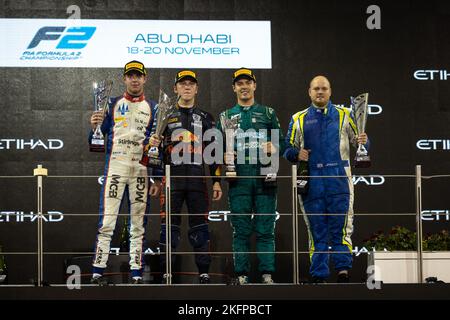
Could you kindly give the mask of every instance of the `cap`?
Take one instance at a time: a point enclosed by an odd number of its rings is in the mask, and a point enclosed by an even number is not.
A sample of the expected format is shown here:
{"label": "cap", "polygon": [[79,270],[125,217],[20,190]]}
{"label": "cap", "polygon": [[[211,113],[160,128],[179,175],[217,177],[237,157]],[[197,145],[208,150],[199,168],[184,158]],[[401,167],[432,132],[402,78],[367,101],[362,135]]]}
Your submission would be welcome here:
{"label": "cap", "polygon": [[178,72],[175,78],[175,84],[182,80],[186,78],[190,78],[192,80],[196,82],[198,82],[196,75],[196,73],[190,70],[184,70],[179,72]]}
{"label": "cap", "polygon": [[238,80],[241,78],[247,78],[256,82],[256,77],[253,73],[252,70],[245,68],[241,68],[237,70],[236,70],[233,75],[233,84]]}
{"label": "cap", "polygon": [[146,70],[143,63],[142,63],[138,61],[134,60],[127,63],[124,68],[124,75],[131,71],[137,71],[142,74],[145,75],[147,74]]}

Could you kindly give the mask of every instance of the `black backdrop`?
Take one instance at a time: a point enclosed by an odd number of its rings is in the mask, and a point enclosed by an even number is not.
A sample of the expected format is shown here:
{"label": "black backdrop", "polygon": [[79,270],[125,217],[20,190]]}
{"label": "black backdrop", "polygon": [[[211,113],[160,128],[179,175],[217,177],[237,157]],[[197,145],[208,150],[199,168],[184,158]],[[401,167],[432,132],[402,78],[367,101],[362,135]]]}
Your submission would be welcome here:
{"label": "black backdrop", "polygon": [[[425,175],[446,174],[450,168],[449,151],[438,142],[435,149],[422,150],[417,147],[418,140],[449,140],[450,102],[449,79],[417,80],[414,75],[415,70],[449,70],[450,4],[444,1],[283,1],[255,0],[241,1],[197,0],[132,1],[96,0],[74,1],[0,1],[0,18],[67,18],[66,9],[71,3],[80,6],[82,18],[109,19],[270,20],[272,32],[272,70],[255,70],[258,79],[257,100],[275,108],[285,131],[291,115],[309,104],[307,90],[310,79],[317,74],[327,75],[332,84],[334,103],[349,105],[349,96],[368,91],[371,104],[378,105],[372,110],[383,112],[369,116],[367,130],[372,142],[371,154],[373,164],[370,169],[354,170],[354,174],[377,175],[371,186],[361,179],[356,185],[355,213],[389,213],[384,216],[356,216],[355,221],[354,246],[361,249],[364,240],[377,230],[389,230],[394,224],[415,228],[415,216],[399,217],[395,213],[415,213],[414,177],[391,177],[387,175],[413,175],[416,165],[421,164]],[[20,149],[2,140],[0,151],[0,176],[30,176],[38,163],[49,169],[50,176],[44,180],[44,211],[56,211],[64,214],[62,221],[44,223],[44,250],[55,253],[45,255],[45,278],[52,283],[64,283],[64,260],[75,255],[55,254],[69,251],[84,252],[92,250],[96,232],[99,186],[96,178],[102,173],[103,155],[89,153],[86,141],[91,110],[91,82],[105,77],[120,79],[122,69],[46,68],[0,68],[1,139],[39,139],[47,144],[48,139],[61,139],[65,145],[61,149],[29,148]],[[8,212],[36,212],[36,180],[30,177],[14,178],[1,177],[0,182],[0,243],[7,252],[36,251],[36,223],[25,216],[24,222],[16,222],[21,215]],[[198,72],[200,87],[199,101],[201,106],[216,115],[235,101],[230,82],[232,70],[201,68]],[[448,177],[423,180],[423,210],[449,210]],[[36,258],[32,255],[7,255],[9,283],[26,283],[35,276]],[[152,69],[150,60],[144,62],[150,69],[150,78],[146,86],[147,96],[156,99],[159,87],[171,88],[175,69]],[[211,222],[211,250],[218,251],[231,251],[231,229],[228,222]],[[277,224],[277,251],[292,251],[291,216],[282,216]],[[290,254],[277,254],[277,282],[291,282],[292,266]],[[289,179],[279,181],[278,213],[291,213],[291,197]],[[449,217],[427,214],[423,233],[449,229]],[[368,5],[377,4],[381,9],[381,30],[369,30],[366,25]],[[150,248],[156,250],[159,233],[159,217],[151,216],[146,234]],[[367,254],[355,254],[354,281],[364,280]],[[230,256],[213,255],[213,272],[228,273],[231,263]],[[196,271],[192,257],[183,255],[179,269],[184,272]],[[307,251],[307,237],[304,223],[300,218],[299,235],[300,250]],[[307,278],[308,256],[303,254],[300,263],[301,278]],[[183,225],[183,240],[179,250],[189,251],[185,221]],[[282,159],[280,175],[290,175],[290,165]],[[212,206],[211,210],[228,210],[225,199]],[[112,93],[121,94],[124,86],[117,80]],[[151,214],[159,213],[159,204],[153,199]],[[71,178],[66,176],[90,176],[83,178]],[[118,246],[117,234],[112,245]],[[434,145],[424,141],[421,146]],[[118,228],[124,223],[121,216]],[[114,54],[113,47],[107,54]],[[223,281],[219,276],[214,281]]]}

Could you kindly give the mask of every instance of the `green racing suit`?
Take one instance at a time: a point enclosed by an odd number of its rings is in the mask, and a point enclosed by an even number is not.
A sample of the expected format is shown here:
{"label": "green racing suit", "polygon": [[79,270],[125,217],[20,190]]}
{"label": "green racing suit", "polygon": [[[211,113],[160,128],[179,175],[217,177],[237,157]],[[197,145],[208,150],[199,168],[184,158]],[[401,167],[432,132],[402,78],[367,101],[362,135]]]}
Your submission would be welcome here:
{"label": "green racing suit", "polygon": [[[275,227],[277,191],[276,183],[266,183],[264,178],[237,178],[229,182],[229,203],[231,214],[230,222],[233,228],[233,239],[234,267],[236,275],[246,275],[250,272],[249,254],[250,250],[249,245],[251,234],[256,232],[256,250],[259,262],[258,271],[264,274],[272,274],[275,270]],[[279,121],[273,109],[256,103],[249,107],[243,107],[237,104],[233,107],[221,113],[220,117],[231,119],[238,117],[238,128],[235,135],[234,149],[237,155],[236,168],[237,176],[255,176],[266,177],[263,168],[268,165],[267,157],[263,162],[259,153],[262,142],[270,141],[275,146],[277,154],[272,156],[279,157],[284,152],[285,146]],[[216,122],[219,130],[224,131],[220,120]],[[277,130],[278,138],[274,133],[272,129]]]}

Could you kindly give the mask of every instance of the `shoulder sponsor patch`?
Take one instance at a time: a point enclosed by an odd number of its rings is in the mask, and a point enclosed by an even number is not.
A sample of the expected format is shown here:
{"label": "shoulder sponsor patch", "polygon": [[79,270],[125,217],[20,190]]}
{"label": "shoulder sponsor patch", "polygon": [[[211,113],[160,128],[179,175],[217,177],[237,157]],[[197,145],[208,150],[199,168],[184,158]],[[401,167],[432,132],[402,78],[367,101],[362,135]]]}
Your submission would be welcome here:
{"label": "shoulder sponsor patch", "polygon": [[181,122],[176,122],[178,123],[174,123],[168,124],[168,128],[171,129],[177,128],[182,126]]}

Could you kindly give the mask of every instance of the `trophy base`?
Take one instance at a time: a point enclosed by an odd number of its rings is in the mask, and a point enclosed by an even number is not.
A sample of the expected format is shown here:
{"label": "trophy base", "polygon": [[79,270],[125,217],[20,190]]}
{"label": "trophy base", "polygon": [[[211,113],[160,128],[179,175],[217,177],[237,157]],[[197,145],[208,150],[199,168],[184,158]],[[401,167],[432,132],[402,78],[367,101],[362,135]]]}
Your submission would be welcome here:
{"label": "trophy base", "polygon": [[277,184],[277,174],[275,173],[270,173],[268,174],[267,174],[264,180],[264,186],[269,187],[275,187]]}
{"label": "trophy base", "polygon": [[309,180],[297,179],[297,194],[302,195],[306,195],[308,191],[309,186],[308,181]]}
{"label": "trophy base", "polygon": [[105,152],[105,142],[103,137],[96,136],[95,133],[89,145],[89,147],[91,152]]}
{"label": "trophy base", "polygon": [[367,168],[371,166],[371,163],[370,156],[366,155],[362,156],[356,156],[355,161],[355,165],[354,163],[355,168]]}
{"label": "trophy base", "polygon": [[225,175],[228,177],[236,177],[237,175],[236,171],[227,171]]}
{"label": "trophy base", "polygon": [[152,167],[155,168],[155,167],[160,168],[162,163],[161,159],[155,158],[153,158],[149,157],[146,166]]}
{"label": "trophy base", "polygon": [[89,148],[90,151],[93,152],[100,152],[104,153],[105,152],[105,148],[104,145],[90,145]]}
{"label": "trophy base", "polygon": [[234,181],[237,176],[237,175],[236,171],[226,171],[225,176],[230,179],[226,179],[229,181],[227,182]]}

